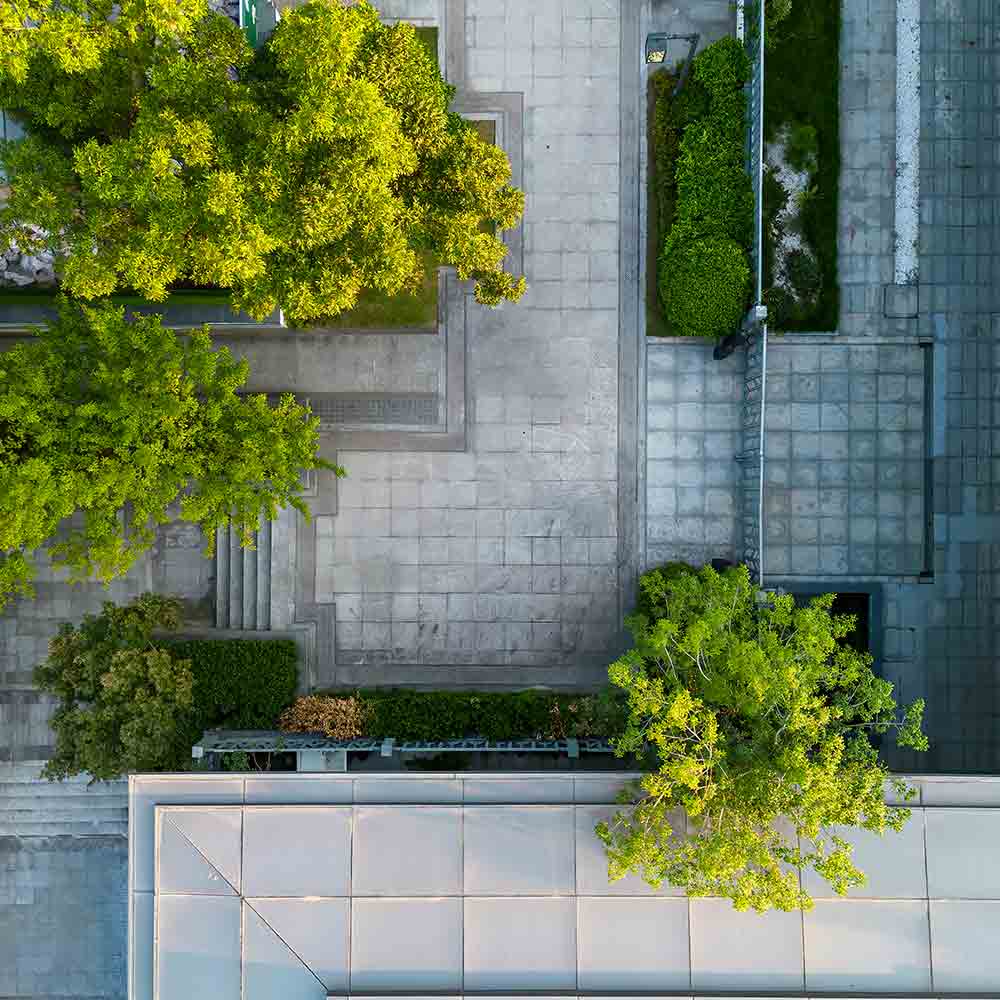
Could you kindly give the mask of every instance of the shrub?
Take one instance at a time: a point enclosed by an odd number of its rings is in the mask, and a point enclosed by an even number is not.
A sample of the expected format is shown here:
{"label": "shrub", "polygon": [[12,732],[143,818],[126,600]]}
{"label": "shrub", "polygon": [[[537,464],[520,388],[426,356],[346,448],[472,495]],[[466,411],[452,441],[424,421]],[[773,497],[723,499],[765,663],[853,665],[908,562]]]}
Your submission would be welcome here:
{"label": "shrub", "polygon": [[600,694],[566,694],[532,690],[516,692],[424,691],[401,689],[376,689],[336,692],[300,699],[281,719],[282,728],[288,731],[322,731],[337,739],[393,737],[401,741],[429,741],[475,737],[491,740],[518,739],[600,738],[618,730],[624,721],[621,700],[607,692]]}
{"label": "shrub", "polygon": [[100,615],[86,615],[77,628],[65,623],[49,644],[49,657],[33,671],[36,686],[60,699],[50,723],[56,737],[55,751],[43,772],[50,780],[89,771],[94,779],[113,779],[126,770],[154,770],[170,766],[181,749],[177,734],[191,710],[193,681],[190,663],[153,646],[151,639],[154,628],[174,628],[179,623],[179,602],[148,593],[124,608],[106,601]]}
{"label": "shrub", "polygon": [[322,733],[329,738],[339,740],[349,740],[361,737],[365,734],[365,728],[369,714],[368,705],[357,696],[337,697],[317,695],[312,695],[299,698],[279,716],[279,725],[282,730],[290,732]]}
{"label": "shrub", "polygon": [[752,186],[745,170],[745,98],[740,88],[749,76],[749,61],[741,45],[728,36],[705,49],[696,57],[688,85],[675,99],[669,99],[665,81],[657,93],[654,127],[660,227],[664,240],[657,283],[666,319],[676,334],[714,337],[732,332],[744,313],[750,271],[745,251],[752,242],[753,210]]}
{"label": "shrub", "polygon": [[745,251],[734,241],[725,237],[695,237],[679,244],[661,258],[659,286],[667,317],[677,333],[690,336],[713,337],[725,335],[737,327],[746,308],[750,274]]}
{"label": "shrub", "polygon": [[[640,588],[659,611],[653,616],[638,612],[625,620],[636,646],[608,668],[611,682],[628,696],[629,721],[616,743],[616,752],[654,760],[651,771],[629,790],[632,804],[595,831],[606,846],[612,881],[634,871],[656,888],[666,881],[693,896],[717,895],[731,899],[737,909],[809,909],[812,901],[800,883],[800,868],[812,869],[840,894],[865,882],[839,829],[854,826],[880,834],[903,827],[909,812],[886,805],[885,783],[905,799],[913,796],[905,782],[891,778],[871,739],[893,729],[898,743],[922,751],[928,744],[921,731],[922,700],[899,712],[889,682],[874,676],[872,657],[841,642],[856,626],[853,616],[832,615],[833,593],[796,608],[793,595],[760,595],[744,565],[719,574],[711,568],[642,577]],[[677,832],[675,813],[687,813],[686,831]]]}
{"label": "shrub", "polygon": [[785,154],[788,164],[797,171],[807,171],[811,173],[816,170],[818,163],[819,144],[816,129],[811,125],[799,123],[793,123],[789,129],[785,147]]}
{"label": "shrub", "polygon": [[280,715],[293,701],[297,686],[297,648],[294,641],[285,639],[263,640],[189,640],[164,643],[174,657],[190,661],[193,678],[194,706],[188,729],[195,742],[205,729],[271,729],[276,725]]}
{"label": "shrub", "polygon": [[695,77],[708,91],[713,103],[719,99],[736,91],[749,79],[751,69],[749,59],[743,45],[732,36],[725,36],[706,48],[697,56],[693,67]]}
{"label": "shrub", "polygon": [[190,748],[206,728],[271,729],[294,695],[297,677],[295,644],[287,640],[259,640],[161,641],[154,645],[154,630],[174,630],[181,620],[178,600],[147,593],[125,607],[106,602],[100,615],[86,615],[79,626],[64,625],[50,644],[48,659],[35,670],[35,684],[60,699],[51,723],[56,735],[56,749],[44,772],[51,780],[89,771],[95,780],[115,778],[130,770],[179,770],[190,764]]}
{"label": "shrub", "polygon": [[727,137],[724,124],[712,119],[705,123],[693,125],[686,130],[682,141],[676,176],[678,206],[675,230],[667,238],[667,254],[677,239],[676,231],[694,230],[700,235],[725,235],[741,245],[747,245],[751,240],[753,219],[753,202],[752,187],[743,165],[742,148],[732,136]]}

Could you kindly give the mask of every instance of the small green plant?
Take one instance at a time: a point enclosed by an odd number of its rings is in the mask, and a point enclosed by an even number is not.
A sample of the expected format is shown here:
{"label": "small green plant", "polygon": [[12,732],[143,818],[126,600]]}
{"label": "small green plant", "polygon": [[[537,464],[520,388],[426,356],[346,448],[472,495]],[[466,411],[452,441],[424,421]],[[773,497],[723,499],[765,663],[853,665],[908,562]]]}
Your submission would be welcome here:
{"label": "small green plant", "polygon": [[818,188],[814,185],[809,185],[796,193],[795,199],[796,203],[796,207],[800,216],[808,211],[811,205],[818,197]]}
{"label": "small green plant", "polygon": [[785,147],[785,154],[788,164],[797,171],[815,172],[818,165],[819,144],[816,130],[811,124],[797,123],[792,124],[789,129]]}
{"label": "small green plant", "polygon": [[765,46],[769,49],[774,48],[781,39],[780,26],[791,14],[793,0],[766,0],[765,13]]}

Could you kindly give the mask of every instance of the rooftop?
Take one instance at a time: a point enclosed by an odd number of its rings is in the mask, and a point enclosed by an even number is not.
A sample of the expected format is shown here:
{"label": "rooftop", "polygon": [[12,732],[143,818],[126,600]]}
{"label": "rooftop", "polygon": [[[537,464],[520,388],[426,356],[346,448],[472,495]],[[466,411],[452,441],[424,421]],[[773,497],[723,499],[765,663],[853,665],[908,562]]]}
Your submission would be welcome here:
{"label": "rooftop", "polygon": [[[134,776],[130,783],[130,1000],[188,998],[193,984],[217,998],[321,998],[328,995],[448,995],[545,991],[555,994],[685,994],[716,991],[941,994],[1000,990],[1000,965],[991,928],[1000,920],[1000,812],[995,808],[923,804],[898,836],[851,835],[869,884],[850,898],[835,898],[825,885],[807,883],[817,902],[810,913],[737,913],[725,899],[687,899],[668,887],[658,893],[631,877],[609,886],[602,848],[593,833],[594,822],[612,813],[614,795],[627,775],[241,776]],[[996,798],[997,783],[929,784],[924,802]]]}

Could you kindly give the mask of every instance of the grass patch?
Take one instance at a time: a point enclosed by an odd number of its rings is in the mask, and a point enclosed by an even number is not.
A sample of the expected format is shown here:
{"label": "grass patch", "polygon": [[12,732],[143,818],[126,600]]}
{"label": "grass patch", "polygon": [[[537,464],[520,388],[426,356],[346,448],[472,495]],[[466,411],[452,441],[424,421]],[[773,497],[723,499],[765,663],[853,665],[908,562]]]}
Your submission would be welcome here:
{"label": "grass patch", "polygon": [[[835,330],[839,320],[839,292],[837,268],[838,192],[840,165],[839,126],[839,64],[840,0],[795,0],[789,14],[776,31],[765,59],[765,135],[770,142],[784,126],[809,125],[815,129],[818,146],[818,163],[815,175],[815,194],[800,211],[802,234],[816,255],[823,284],[813,309],[781,323],[784,330]],[[765,223],[778,213],[780,193],[765,185]],[[774,251],[765,247],[765,287],[772,287],[774,279]],[[765,226],[767,243],[772,243],[771,226]]]}

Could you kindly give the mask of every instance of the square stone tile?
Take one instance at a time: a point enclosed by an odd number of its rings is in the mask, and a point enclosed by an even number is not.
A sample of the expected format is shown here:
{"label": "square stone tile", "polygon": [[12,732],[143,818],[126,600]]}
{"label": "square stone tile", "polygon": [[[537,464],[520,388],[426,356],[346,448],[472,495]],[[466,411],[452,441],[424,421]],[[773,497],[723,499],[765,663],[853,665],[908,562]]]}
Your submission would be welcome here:
{"label": "square stone tile", "polygon": [[[348,896],[352,809],[342,806],[308,807],[261,806],[244,808],[243,891],[245,896]],[[295,832],[295,843],[288,843],[288,830]]]}
{"label": "square stone tile", "polygon": [[351,964],[350,985],[352,991],[458,991],[462,984],[462,900],[457,898],[439,899],[352,899]]}
{"label": "square stone tile", "polygon": [[574,825],[573,809],[569,806],[533,806],[496,808],[485,805],[466,808],[464,819],[464,882],[466,894],[474,895],[553,894],[574,892],[573,851]]}
{"label": "square stone tile", "polygon": [[130,840],[131,846],[130,868],[134,891],[153,891],[155,887],[154,858],[156,844],[155,819],[157,805],[182,802],[188,806],[202,803],[210,805],[241,804],[243,800],[243,782],[241,778],[217,777],[206,780],[206,774],[195,778],[185,778],[145,775],[130,784],[129,799],[129,823],[132,828]]}
{"label": "square stone tile", "polygon": [[686,989],[690,982],[690,966],[688,942],[688,902],[682,899],[653,898],[649,899],[598,897],[581,897],[578,901],[578,988],[582,990],[617,990],[660,991]]}
{"label": "square stone tile", "polygon": [[304,959],[293,951],[286,939],[254,909],[251,903],[243,901],[242,947],[243,958],[242,979],[242,1000],[272,1000],[275,996],[285,1000],[325,1000],[327,989],[306,965]]}
{"label": "square stone tile", "polygon": [[[297,965],[305,965],[329,992],[346,993],[349,987],[349,934],[351,901],[346,898],[266,898],[244,900],[244,904],[266,923],[293,954]],[[279,995],[287,1000],[287,993],[273,992],[267,1000]],[[245,938],[244,955],[250,955]]]}
{"label": "square stone tile", "polygon": [[240,810],[235,808],[234,815],[220,814],[220,829],[214,831],[218,836],[209,839],[207,846],[199,843],[191,824],[182,825],[174,821],[183,818],[164,809],[157,809],[156,879],[157,889],[160,893],[185,893],[230,896],[238,895],[240,888]]}
{"label": "square stone tile", "polygon": [[353,895],[439,896],[460,894],[462,883],[461,815],[459,807],[383,806],[359,806],[355,812],[352,848],[351,890]]}
{"label": "square stone tile", "polygon": [[841,991],[900,992],[926,992],[931,989],[927,902],[922,901],[818,900],[813,910],[804,915],[806,990],[830,991],[842,996]]}
{"label": "square stone tile", "polygon": [[523,990],[573,990],[577,987],[576,899],[467,899],[465,903],[464,946],[464,989],[472,991]]}
{"label": "square stone tile", "polygon": [[697,990],[782,989],[796,991],[803,989],[802,929],[800,913],[773,911],[763,914],[736,911],[729,899],[691,899],[691,959],[692,987]]}
{"label": "square stone tile", "polygon": [[241,1000],[241,901],[237,896],[223,897],[196,895],[160,895],[157,899],[156,908],[154,995],[161,998],[189,996],[195,982],[202,989],[209,988],[212,997],[221,1000]]}
{"label": "square stone tile", "polygon": [[1000,950],[997,946],[997,929],[1000,925],[1000,900],[930,900],[931,937],[935,989],[944,992],[962,992],[995,993],[1000,979]]}
{"label": "square stone tile", "polygon": [[1000,858],[996,849],[1000,839],[1000,814],[990,810],[930,809],[926,811],[927,837],[927,864],[929,889],[931,897],[984,898],[1000,899]]}

